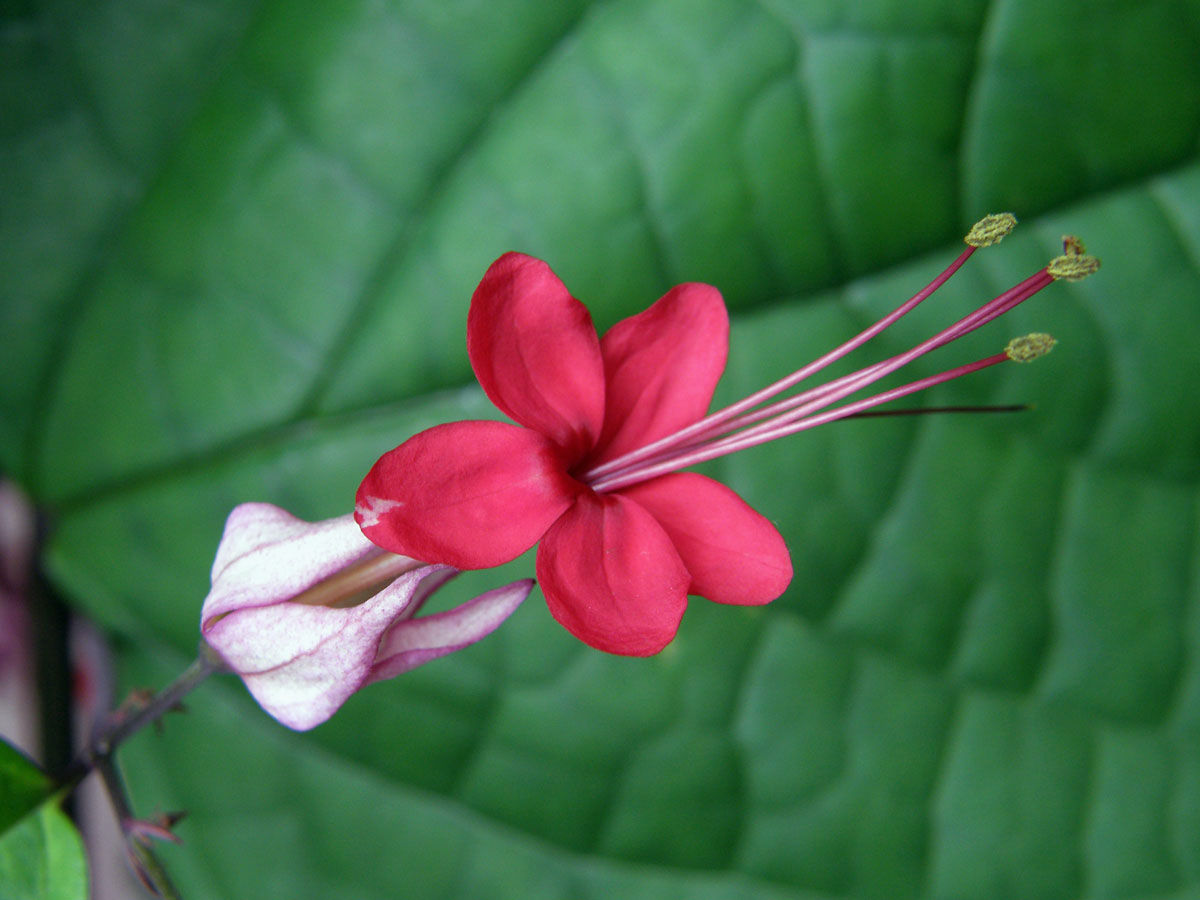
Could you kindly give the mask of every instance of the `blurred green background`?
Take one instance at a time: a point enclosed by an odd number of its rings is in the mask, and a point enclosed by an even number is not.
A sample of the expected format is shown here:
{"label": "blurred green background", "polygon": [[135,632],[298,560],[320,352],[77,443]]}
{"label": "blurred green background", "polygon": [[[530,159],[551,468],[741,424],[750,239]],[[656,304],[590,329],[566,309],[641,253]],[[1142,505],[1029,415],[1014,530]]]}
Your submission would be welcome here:
{"label": "blurred green background", "polygon": [[[676,642],[653,660],[614,659],[582,646],[554,623],[537,593],[494,638],[357,696],[325,727],[296,736],[265,717],[233,678],[207,685],[161,738],[142,735],[122,753],[139,808],[190,810],[168,864],[188,898],[813,899],[1200,898],[1200,34],[1198,0],[424,0],[29,0],[5,3],[0,54],[0,463],[51,516],[46,563],[59,588],[112,636],[125,686],[162,684],[192,657],[210,563],[228,510],[242,500],[270,500],[311,519],[345,513],[372,460],[420,427],[493,413],[472,379],[463,343],[469,294],[491,260],[510,248],[545,257],[605,329],[682,280],[715,283],[735,314],[726,401],[792,370],[909,296],[958,252],[960,234],[983,213],[1011,209],[1024,225],[857,360],[868,362],[905,348],[1041,266],[1073,232],[1105,261],[1098,277],[1050,289],[1008,319],[914,367],[923,375],[995,351],[1015,333],[1050,330],[1061,346],[1038,366],[998,368],[934,392],[929,403],[1036,403],[1030,414],[841,423],[737,456],[711,468],[784,531],[797,569],[790,593],[763,610],[692,604]],[[449,600],[533,571],[530,558],[464,579]]]}

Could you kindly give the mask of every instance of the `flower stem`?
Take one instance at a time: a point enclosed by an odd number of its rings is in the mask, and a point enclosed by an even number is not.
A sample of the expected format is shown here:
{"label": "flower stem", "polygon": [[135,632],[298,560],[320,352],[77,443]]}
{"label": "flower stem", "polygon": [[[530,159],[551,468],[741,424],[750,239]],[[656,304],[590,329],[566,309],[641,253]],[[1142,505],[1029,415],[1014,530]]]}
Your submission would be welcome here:
{"label": "flower stem", "polygon": [[182,900],[161,861],[148,844],[131,834],[130,825],[134,818],[122,777],[116,767],[111,756],[106,755],[96,758],[94,766],[104,785],[120,826],[130,860],[139,879],[147,889],[165,900]]}
{"label": "flower stem", "polygon": [[[92,771],[97,772],[106,790],[120,826],[131,862],[137,875],[147,889],[165,900],[178,900],[179,895],[162,864],[145,839],[135,831],[138,821],[132,812],[122,778],[114,762],[114,753],[123,742],[149,724],[157,722],[168,712],[178,707],[182,699],[212,674],[225,668],[224,662],[202,641],[197,659],[174,681],[146,702],[132,709],[120,709],[109,716],[59,779],[59,789],[65,793],[73,790]],[[159,835],[169,835],[169,826],[157,829]]]}
{"label": "flower stem", "polygon": [[60,788],[71,790],[103,760],[111,757],[121,743],[146,726],[161,719],[167,712],[178,706],[181,700],[213,673],[224,669],[224,664],[203,641],[197,659],[174,681],[135,711],[114,713],[97,731],[90,743],[81,750],[59,780]]}

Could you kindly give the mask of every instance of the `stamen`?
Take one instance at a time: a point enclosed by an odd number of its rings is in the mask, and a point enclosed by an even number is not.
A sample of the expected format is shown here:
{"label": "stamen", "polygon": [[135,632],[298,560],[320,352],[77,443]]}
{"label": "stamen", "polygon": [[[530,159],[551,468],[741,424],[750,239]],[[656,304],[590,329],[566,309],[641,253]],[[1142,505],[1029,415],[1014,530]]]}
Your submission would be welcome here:
{"label": "stamen", "polygon": [[361,603],[399,576],[422,566],[423,562],[395,554],[380,551],[376,554],[351,565],[318,582],[292,598],[289,602],[318,606],[345,608]]}
{"label": "stamen", "polygon": [[[693,426],[643,449],[654,453],[630,454],[588,474],[587,481],[594,490],[609,490],[646,480],[648,473],[661,474],[805,429],[787,430],[798,423],[815,421],[819,410],[864,388],[925,354],[973,331],[1022,303],[1054,281],[1045,269],[1001,294],[979,309],[906,352],[787,399],[733,418],[728,415],[760,396],[756,394],[708,419],[718,419],[701,433]],[[1003,353],[994,358],[994,362],[1006,361],[1010,356]],[[712,448],[718,446],[727,448],[713,454]],[[829,422],[841,416],[819,419]],[[688,438],[686,443],[672,438]],[[763,422],[755,427],[747,427],[756,422]],[[952,370],[960,375],[968,371]],[[878,400],[870,406],[887,401]]]}
{"label": "stamen", "polygon": [[1032,333],[1025,336],[1012,339],[1006,347],[1005,352],[1009,358],[1017,362],[1024,363],[1030,362],[1047,354],[1053,349],[1057,342],[1051,335],[1043,333]]}
{"label": "stamen", "polygon": [[[1083,279],[1097,271],[1101,264],[1098,258],[1079,252],[1068,252],[1052,260],[1047,267],[1047,271],[1053,279],[1072,282]],[[1069,239],[1064,237],[1064,247]],[[1077,245],[1082,250],[1082,243]]]}
{"label": "stamen", "polygon": [[[1005,291],[971,313],[907,351],[782,400],[766,402],[865,343],[925,300],[963,265],[977,247],[989,246],[1003,239],[1017,223],[1015,217],[1006,213],[986,217],[974,226],[965,238],[968,248],[924,289],[860,334],[787,377],[683,429],[582,473],[581,479],[595,491],[611,491],[839,419],[867,415],[910,414],[917,411],[866,412],[875,406],[1005,361],[1028,362],[1047,354],[1056,343],[1050,335],[1035,333],[1010,341],[1004,352],[835,408],[829,408],[927,353],[972,332],[1018,306],[1056,280],[1074,281],[1088,276],[1100,268],[1099,260],[1086,254],[1082,241],[1070,235],[1063,238],[1063,253],[1039,271]],[[978,411],[978,407],[945,407],[943,411]],[[985,411],[1008,411],[1026,407],[986,407]]]}
{"label": "stamen", "polygon": [[725,438],[689,448],[649,465],[638,467],[599,480],[590,486],[597,491],[617,490],[668,473],[787,436],[860,413],[891,401],[1010,360],[1008,352],[1001,352],[972,363],[965,364],[836,408],[798,419],[792,414]]}
{"label": "stamen", "polygon": [[[1096,271],[1100,265],[1099,259],[1080,253],[1084,245],[1076,238],[1064,238],[1064,244],[1071,252],[1054,260],[1045,268],[1004,292],[977,310],[907,352],[835,380],[819,387],[723,423],[725,431],[737,429],[783,412],[827,398],[826,404],[847,395],[902,367],[914,359],[970,333],[1015,308],[1058,278],[1079,280]],[[1050,271],[1051,266],[1068,273],[1056,275]],[[798,418],[810,409],[793,416]]]}
{"label": "stamen", "polygon": [[[976,249],[997,243],[1015,227],[1017,220],[1011,213],[991,214],[975,224],[964,239],[969,246],[941,273],[920,291],[889,314],[853,338],[786,377],[736,403],[724,408],[677,432],[588,470],[581,476],[583,481],[593,485],[606,477],[684,445],[691,446],[717,435],[772,415],[780,410],[752,412],[742,422],[738,417],[822,370],[859,347],[889,327],[934,293],[969,259]],[[785,402],[793,406],[838,388],[844,378],[817,389],[813,395],[802,395]],[[1038,274],[1046,280],[1031,291],[1030,296],[1050,281],[1043,272]],[[1034,279],[1030,279],[1011,290],[1016,291]],[[868,370],[863,370],[850,378],[863,376]],[[1017,304],[1028,297],[1022,295]]]}
{"label": "stamen", "polygon": [[1010,213],[990,214],[975,224],[963,240],[968,244],[976,248],[991,246],[999,242],[1011,232],[1017,223],[1016,217]]}
{"label": "stamen", "polygon": [[[1000,295],[979,309],[906,352],[787,399],[725,422],[719,431],[727,433],[792,410],[785,421],[795,421],[861,389],[897,370],[923,355],[973,331],[1017,306],[1051,283],[1053,279],[1043,270]],[[689,442],[687,447],[699,445],[703,437]],[[749,429],[746,433],[757,433],[756,429]],[[628,471],[630,467],[622,467],[621,471]],[[775,425],[781,424],[782,419],[777,419]],[[702,437],[716,436],[710,433]]]}

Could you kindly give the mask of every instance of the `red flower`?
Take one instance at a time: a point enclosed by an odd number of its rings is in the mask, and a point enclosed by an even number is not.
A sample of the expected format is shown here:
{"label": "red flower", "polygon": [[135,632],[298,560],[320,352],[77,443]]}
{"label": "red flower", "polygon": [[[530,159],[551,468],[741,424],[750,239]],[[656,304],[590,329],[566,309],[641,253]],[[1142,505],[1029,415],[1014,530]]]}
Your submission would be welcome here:
{"label": "red flower", "polygon": [[763,604],[781,595],[792,577],[790,557],[778,531],[731,490],[699,473],[672,473],[609,491],[594,491],[587,474],[596,467],[693,424],[705,415],[728,356],[728,318],[721,295],[709,285],[686,284],[676,287],[643,313],[622,321],[599,340],[587,310],[541,260],[511,252],[493,263],[473,296],[468,323],[468,353],[479,382],[496,406],[523,427],[492,421],[456,422],[424,431],[380,459],[358,489],[356,518],[368,538],[385,549],[463,569],[489,568],[509,561],[539,542],[536,571],[552,615],[586,644],[613,653],[650,656],[673,639],[691,593],[722,603]]}
{"label": "red flower", "polygon": [[545,263],[521,254],[507,253],[489,268],[473,297],[468,322],[468,352],[477,378],[492,402],[519,425],[488,421],[455,422],[424,431],[379,459],[359,488],[355,516],[367,539],[392,552],[468,570],[501,565],[540,542],[536,569],[552,614],[573,634],[597,649],[631,655],[655,654],[673,639],[690,593],[731,604],[763,604],[779,596],[792,579],[790,556],[778,531],[727,487],[698,474],[678,471],[701,462],[842,418],[864,414],[879,404],[1008,360],[1028,361],[1046,353],[1055,342],[1046,334],[1015,339],[1000,353],[849,403],[833,405],[913,361],[1001,316],[1058,279],[1078,280],[1099,266],[1075,238],[1065,239],[1063,256],[910,350],[785,399],[767,402],[867,342],[933,294],[978,248],[996,243],[1015,226],[1015,217],[1003,214],[985,218],[965,237],[969,247],[936,279],[882,320],[787,377],[718,413],[705,415],[726,361],[729,318],[716,289],[696,283],[677,286],[644,312],[619,323],[598,340],[589,315]]}

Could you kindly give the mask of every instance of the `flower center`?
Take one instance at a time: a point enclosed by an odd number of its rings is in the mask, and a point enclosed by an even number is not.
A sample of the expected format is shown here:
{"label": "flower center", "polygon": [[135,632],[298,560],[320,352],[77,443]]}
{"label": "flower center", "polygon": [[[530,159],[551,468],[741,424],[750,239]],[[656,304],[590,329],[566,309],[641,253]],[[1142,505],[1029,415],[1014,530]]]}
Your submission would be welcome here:
{"label": "flower center", "polygon": [[964,239],[969,246],[928,285],[874,325],[795,372],[756,393],[670,435],[585,472],[580,478],[595,491],[614,491],[668,473],[839,419],[867,414],[873,407],[1006,361],[1028,362],[1047,354],[1056,342],[1047,334],[1034,334],[1012,340],[1003,352],[839,406],[834,405],[932,351],[970,333],[1011,310],[1056,280],[1077,281],[1099,269],[1099,260],[1087,254],[1078,238],[1063,237],[1063,253],[1048,265],[942,331],[901,354],[781,400],[769,401],[845,356],[898,321],[941,287],[978,249],[1000,242],[1016,224],[1015,217],[1008,213],[989,216],[977,223]]}

